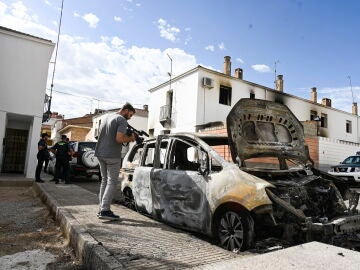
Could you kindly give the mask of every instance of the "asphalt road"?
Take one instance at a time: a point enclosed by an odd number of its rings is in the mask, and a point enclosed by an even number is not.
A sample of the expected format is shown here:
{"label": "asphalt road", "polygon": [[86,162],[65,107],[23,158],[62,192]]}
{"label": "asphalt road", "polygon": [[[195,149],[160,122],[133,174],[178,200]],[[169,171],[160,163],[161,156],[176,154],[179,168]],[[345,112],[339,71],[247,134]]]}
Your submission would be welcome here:
{"label": "asphalt road", "polygon": [[73,184],[77,185],[95,194],[98,194],[99,192],[100,185],[100,181],[92,179],[86,178],[77,178],[73,180],[72,183]]}

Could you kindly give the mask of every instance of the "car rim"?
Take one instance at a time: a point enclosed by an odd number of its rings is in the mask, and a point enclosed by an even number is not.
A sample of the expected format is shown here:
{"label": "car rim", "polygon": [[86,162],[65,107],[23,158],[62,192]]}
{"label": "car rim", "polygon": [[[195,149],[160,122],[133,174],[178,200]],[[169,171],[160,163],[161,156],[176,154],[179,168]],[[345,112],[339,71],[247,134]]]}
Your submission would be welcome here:
{"label": "car rim", "polygon": [[220,245],[225,248],[229,250],[239,249],[243,246],[244,240],[244,228],[243,223],[241,219],[241,216],[234,212],[226,212],[220,220],[219,229],[219,235]]}

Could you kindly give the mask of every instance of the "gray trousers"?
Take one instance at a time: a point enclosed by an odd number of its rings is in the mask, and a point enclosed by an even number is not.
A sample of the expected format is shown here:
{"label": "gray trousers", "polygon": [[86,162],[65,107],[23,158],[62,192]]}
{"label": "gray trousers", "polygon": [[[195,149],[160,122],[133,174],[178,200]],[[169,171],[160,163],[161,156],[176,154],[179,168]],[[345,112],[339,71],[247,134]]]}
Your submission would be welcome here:
{"label": "gray trousers", "polygon": [[109,211],[112,200],[116,191],[116,187],[118,182],[119,172],[121,165],[121,158],[104,158],[98,157],[102,179],[100,189],[99,195],[99,199],[100,211]]}

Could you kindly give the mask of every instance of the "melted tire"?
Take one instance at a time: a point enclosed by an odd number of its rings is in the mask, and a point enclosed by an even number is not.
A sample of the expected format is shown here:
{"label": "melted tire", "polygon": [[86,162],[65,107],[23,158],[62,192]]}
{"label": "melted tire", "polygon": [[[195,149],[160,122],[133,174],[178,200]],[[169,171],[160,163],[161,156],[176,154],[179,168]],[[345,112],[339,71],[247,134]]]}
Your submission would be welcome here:
{"label": "melted tire", "polygon": [[133,210],[137,211],[135,204],[135,202],[132,192],[130,188],[126,188],[124,191],[124,205],[129,208]]}

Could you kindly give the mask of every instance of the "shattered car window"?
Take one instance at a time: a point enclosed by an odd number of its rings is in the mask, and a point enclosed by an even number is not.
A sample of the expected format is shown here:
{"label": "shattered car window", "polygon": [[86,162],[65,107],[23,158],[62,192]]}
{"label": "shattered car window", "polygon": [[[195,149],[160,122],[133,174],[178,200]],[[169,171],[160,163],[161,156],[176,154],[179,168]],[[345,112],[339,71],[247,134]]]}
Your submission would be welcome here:
{"label": "shattered car window", "polygon": [[152,167],[154,163],[155,147],[155,143],[151,143],[153,144],[149,144],[146,149],[145,158],[144,166],[151,167]]}
{"label": "shattered car window", "polygon": [[[150,143],[152,144],[148,144],[146,148],[145,159],[144,166],[151,167],[155,166],[154,165],[155,149],[155,143]],[[162,143],[161,141],[160,156],[160,167],[163,167],[165,163],[165,159],[166,151],[168,143],[167,141],[163,141]]]}
{"label": "shattered car window", "polygon": [[140,165],[140,163],[143,151],[143,146],[142,144],[135,147],[137,147],[134,152],[133,150],[127,160],[129,164],[127,165],[130,166],[135,167]]}
{"label": "shattered car window", "polygon": [[199,169],[200,165],[197,149],[195,146],[187,142],[180,140],[175,140],[173,146],[173,148],[171,152],[170,161],[170,169],[181,170],[187,170],[196,171]]}
{"label": "shattered car window", "polygon": [[232,159],[229,145],[228,144],[226,145],[217,145],[211,146],[219,155],[227,161],[233,162],[232,161]]}
{"label": "shattered car window", "polygon": [[225,136],[224,138],[202,138],[204,142],[213,148],[221,157],[227,161],[233,162],[232,161],[231,153],[229,145],[228,140]]}

